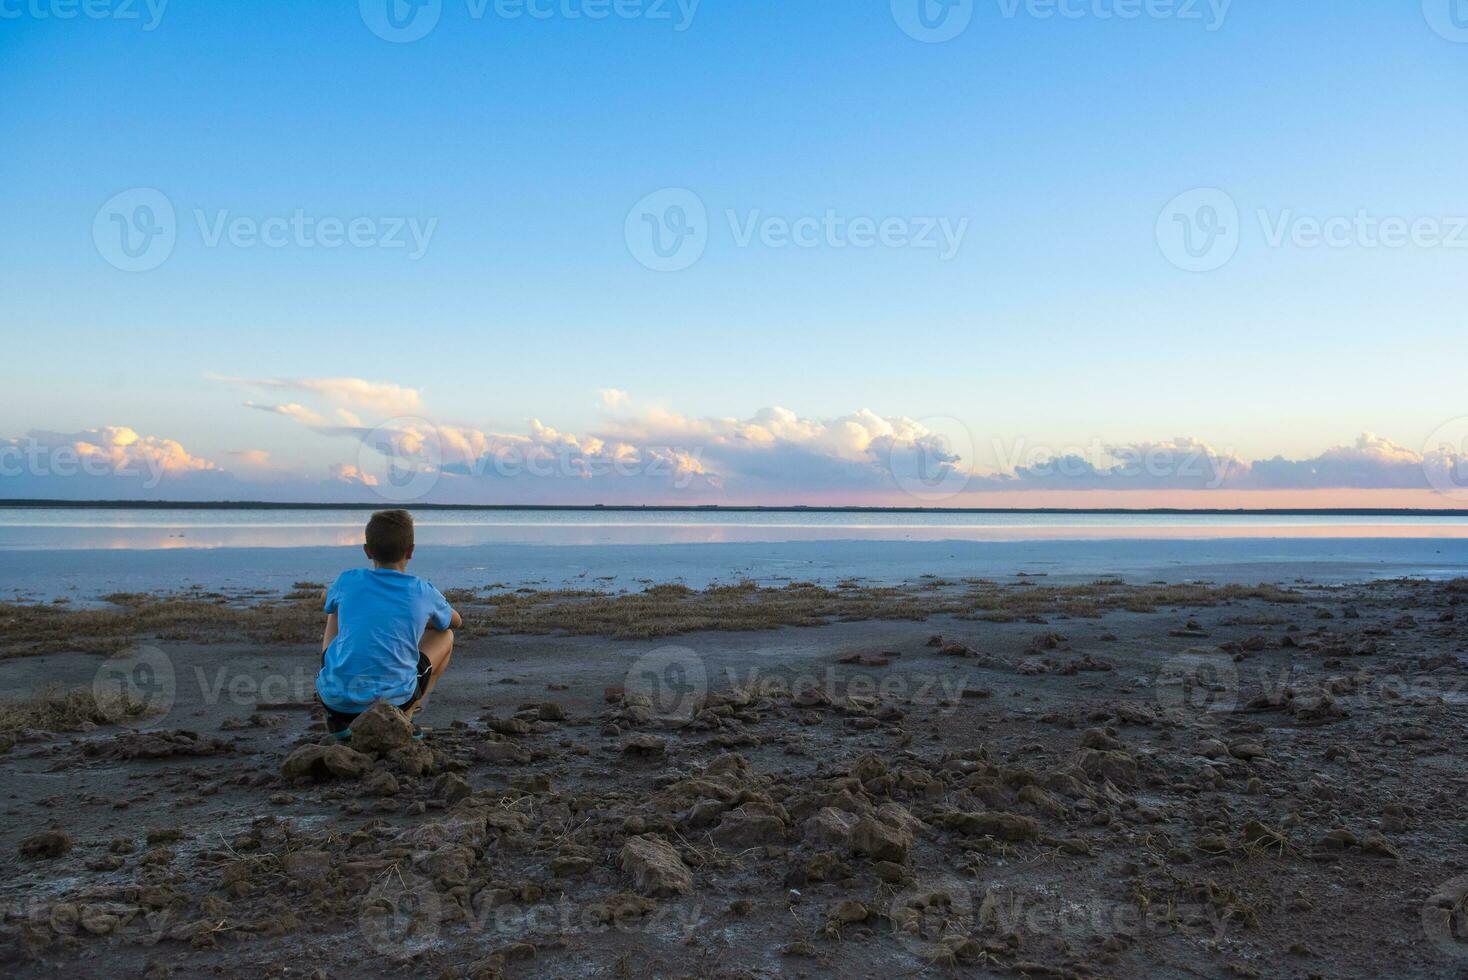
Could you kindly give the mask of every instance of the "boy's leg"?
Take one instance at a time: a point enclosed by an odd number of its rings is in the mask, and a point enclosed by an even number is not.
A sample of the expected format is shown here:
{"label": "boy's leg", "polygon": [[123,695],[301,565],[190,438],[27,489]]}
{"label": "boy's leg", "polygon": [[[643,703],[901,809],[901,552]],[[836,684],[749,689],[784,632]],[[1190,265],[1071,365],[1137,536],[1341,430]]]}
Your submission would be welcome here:
{"label": "boy's leg", "polygon": [[446,669],[452,657],[454,641],[454,634],[452,630],[440,631],[428,628],[419,644],[419,650],[431,665],[430,673],[422,697],[418,698],[406,713],[410,718],[422,707],[433,690],[438,679]]}

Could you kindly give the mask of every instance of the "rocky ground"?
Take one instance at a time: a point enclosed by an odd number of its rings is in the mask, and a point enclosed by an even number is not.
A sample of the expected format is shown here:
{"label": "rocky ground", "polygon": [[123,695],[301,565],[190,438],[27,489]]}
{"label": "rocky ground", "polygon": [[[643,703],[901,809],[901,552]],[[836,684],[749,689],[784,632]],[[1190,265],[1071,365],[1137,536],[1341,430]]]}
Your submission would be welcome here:
{"label": "rocky ground", "polygon": [[[9,873],[0,885],[0,965],[9,976],[441,976],[448,977],[711,976],[1468,977],[1468,636],[1468,582],[1152,593],[1115,583],[1074,594],[1017,580],[993,587],[1014,601],[977,601],[971,585],[916,583],[905,619],[900,596],[867,619],[846,609],[820,624],[618,641],[538,620],[531,636],[505,624],[468,634],[415,742],[400,715],[382,707],[360,722],[350,745],[330,744],[299,688],[315,651],[308,641],[195,644],[153,635],[109,658],[68,648],[64,615],[44,653],[3,663],[11,698],[0,742]],[[124,694],[167,679],[165,705],[108,703],[105,681],[119,671]]]}

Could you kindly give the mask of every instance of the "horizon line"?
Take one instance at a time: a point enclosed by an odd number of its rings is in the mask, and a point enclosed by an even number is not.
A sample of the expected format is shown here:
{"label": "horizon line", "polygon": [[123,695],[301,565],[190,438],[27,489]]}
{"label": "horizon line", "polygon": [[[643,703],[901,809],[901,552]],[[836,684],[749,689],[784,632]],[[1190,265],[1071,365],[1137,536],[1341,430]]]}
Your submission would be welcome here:
{"label": "horizon line", "polygon": [[56,500],[41,498],[0,499],[0,508],[134,509],[245,510],[379,510],[396,509],[434,511],[455,510],[525,512],[565,511],[660,512],[786,513],[1007,514],[1287,516],[1381,516],[1468,517],[1468,508],[1382,508],[1360,507],[1328,508],[1139,508],[1110,507],[1086,508],[1054,507],[924,507],[813,505],[794,504],[778,505],[544,504],[459,504],[427,503],[394,506],[391,502],[314,502],[257,501]]}

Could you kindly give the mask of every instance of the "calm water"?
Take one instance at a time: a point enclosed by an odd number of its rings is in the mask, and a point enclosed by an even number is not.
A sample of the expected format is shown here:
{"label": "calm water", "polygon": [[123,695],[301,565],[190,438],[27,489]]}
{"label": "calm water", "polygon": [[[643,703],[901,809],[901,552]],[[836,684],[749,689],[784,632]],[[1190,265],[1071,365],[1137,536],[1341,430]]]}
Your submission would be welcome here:
{"label": "calm water", "polygon": [[[578,511],[497,512],[444,510],[416,514],[419,543],[430,545],[536,544],[583,545],[632,545],[823,541],[973,541],[1406,538],[1468,539],[1468,517],[1355,517],[1347,516],[987,514],[777,513]],[[300,548],[359,544],[367,512],[355,510],[173,510],[0,508],[0,549],[46,550],[105,549]]]}

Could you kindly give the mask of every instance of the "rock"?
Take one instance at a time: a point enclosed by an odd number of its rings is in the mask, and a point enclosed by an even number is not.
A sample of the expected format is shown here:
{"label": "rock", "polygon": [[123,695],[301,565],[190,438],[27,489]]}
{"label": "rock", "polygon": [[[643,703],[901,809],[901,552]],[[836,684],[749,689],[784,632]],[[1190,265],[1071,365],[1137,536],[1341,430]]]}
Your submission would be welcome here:
{"label": "rock", "polygon": [[451,805],[460,801],[471,795],[472,789],[464,778],[454,773],[445,773],[436,780],[433,786],[433,795]]}
{"label": "rock", "polygon": [[1401,856],[1399,851],[1385,836],[1378,832],[1370,832],[1361,840],[1361,848],[1364,853],[1400,862]]}
{"label": "rock", "polygon": [[489,729],[499,734],[517,736],[531,734],[532,728],[529,722],[520,718],[500,718],[491,717],[484,719]]}
{"label": "rock", "polygon": [[836,905],[828,914],[827,918],[828,928],[839,930],[842,926],[854,923],[863,922],[871,916],[871,911],[864,903],[854,900],[845,900]]}
{"label": "rock", "polygon": [[1266,753],[1264,749],[1260,744],[1252,742],[1239,742],[1230,747],[1229,752],[1234,758],[1247,761],[1264,757]]}
{"label": "rock", "polygon": [[631,838],[623,846],[618,859],[621,868],[634,876],[638,891],[647,896],[690,895],[693,890],[693,876],[675,849],[656,836],[644,835]]}
{"label": "rock", "polygon": [[851,849],[854,832],[859,820],[855,815],[830,807],[823,807],[803,823],[803,833],[805,838],[814,848],[830,848],[843,851]]}
{"label": "rock", "polygon": [[399,708],[384,702],[378,702],[354,720],[351,726],[352,738],[352,748],[360,752],[381,756],[385,756],[397,749],[402,749],[414,742],[412,724]]}
{"label": "rock", "polygon": [[631,737],[624,743],[621,750],[623,754],[645,756],[664,755],[667,749],[667,741],[661,737],[645,734],[638,734]]}
{"label": "rock", "polygon": [[851,850],[877,861],[888,861],[900,864],[905,863],[914,842],[913,834],[905,829],[889,825],[870,816],[863,816],[858,821],[851,835]]}
{"label": "rock", "polygon": [[1126,752],[1114,750],[1110,751],[1091,749],[1081,749],[1076,755],[1076,762],[1088,776],[1110,780],[1118,786],[1128,788],[1136,786],[1138,779],[1137,761]]}
{"label": "rock", "polygon": [[588,911],[591,921],[598,925],[624,923],[642,917],[657,908],[657,903],[651,899],[628,892],[622,892],[591,904]]}
{"label": "rock", "polygon": [[432,771],[435,765],[435,758],[433,752],[425,743],[411,740],[409,743],[393,750],[387,754],[386,761],[397,771],[410,776],[422,776]]}
{"label": "rock", "polygon": [[986,836],[1005,841],[1018,842],[1038,839],[1041,834],[1040,823],[1032,817],[1000,811],[956,812],[945,813],[935,819],[937,823],[969,835]]}
{"label": "rock", "polygon": [[1318,846],[1330,850],[1342,850],[1359,845],[1359,841],[1355,834],[1344,828],[1338,828],[1329,832],[1318,842]]}
{"label": "rock", "polygon": [[365,780],[362,787],[364,791],[371,795],[379,797],[389,797],[397,795],[400,791],[400,786],[398,781],[392,773],[386,770],[378,770]]}
{"label": "rock", "polygon": [[775,815],[760,811],[747,804],[725,814],[712,835],[714,840],[723,847],[742,849],[783,842],[785,834],[785,824]]}
{"label": "rock", "polygon": [[786,944],[779,949],[782,956],[812,958],[818,957],[819,953],[814,944],[806,941],[797,941]]}
{"label": "rock", "polygon": [[1200,756],[1210,759],[1218,759],[1227,757],[1230,753],[1229,749],[1223,742],[1216,739],[1204,739],[1197,745],[1197,751]]}
{"label": "rock", "polygon": [[512,743],[496,741],[480,743],[475,749],[475,753],[478,758],[487,762],[514,765],[524,765],[532,762],[532,756],[528,751]]}
{"label": "rock", "polygon": [[359,779],[372,769],[373,761],[370,756],[345,745],[306,745],[291,753],[282,764],[282,775],[289,779],[309,777],[319,782],[330,778]]}
{"label": "rock", "polygon": [[31,859],[53,859],[70,851],[73,845],[72,839],[66,832],[59,830],[47,830],[28,836],[19,842],[18,851],[21,857]]}

